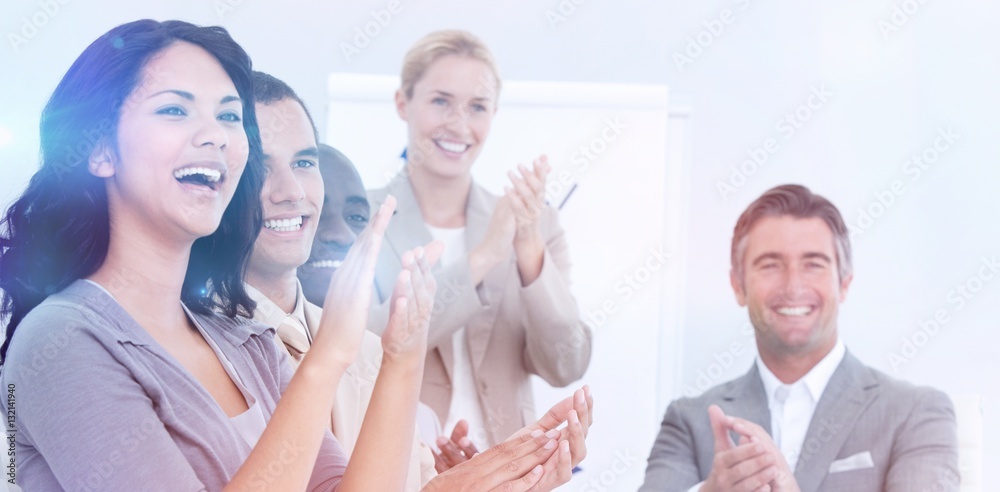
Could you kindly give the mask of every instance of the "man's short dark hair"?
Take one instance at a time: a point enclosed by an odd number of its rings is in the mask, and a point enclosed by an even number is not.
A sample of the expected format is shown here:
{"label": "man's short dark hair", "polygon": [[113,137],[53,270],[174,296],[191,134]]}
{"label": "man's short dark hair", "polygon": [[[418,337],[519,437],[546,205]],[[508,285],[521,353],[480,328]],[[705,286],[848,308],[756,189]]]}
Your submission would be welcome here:
{"label": "man's short dark hair", "polygon": [[307,107],[301,99],[289,85],[273,76],[263,72],[257,71],[253,71],[253,78],[254,94],[256,104],[272,104],[285,99],[291,99],[295,101],[303,108],[312,127],[317,142],[319,142],[318,131],[317,127]]}

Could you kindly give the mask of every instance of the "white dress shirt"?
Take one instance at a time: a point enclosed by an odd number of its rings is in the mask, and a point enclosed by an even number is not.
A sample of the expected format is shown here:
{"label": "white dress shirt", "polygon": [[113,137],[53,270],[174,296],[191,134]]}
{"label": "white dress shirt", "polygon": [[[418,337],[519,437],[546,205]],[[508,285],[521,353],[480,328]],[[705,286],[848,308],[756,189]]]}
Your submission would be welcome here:
{"label": "white dress shirt", "polygon": [[[838,339],[833,349],[805,375],[797,381],[790,384],[784,384],[771,372],[759,357],[755,361],[767,396],[771,419],[771,437],[782,452],[790,469],[794,473],[807,432],[818,402],[831,378],[846,354],[846,346]],[[704,481],[690,488],[688,492],[698,492]]]}
{"label": "white dress shirt", "polygon": [[[469,424],[468,436],[480,451],[489,447],[482,407],[473,371],[472,361],[467,342],[466,330],[463,326],[454,333],[452,340],[452,345],[454,357],[452,379],[452,398],[444,428],[445,435],[450,436],[458,420],[465,419]],[[442,241],[445,245],[440,261],[442,267],[463,260],[466,255],[465,238],[465,228],[438,228],[427,225],[433,239]],[[436,449],[436,442],[429,443]]]}
{"label": "white dress shirt", "polygon": [[794,471],[811,421],[818,402],[831,378],[846,354],[846,348],[839,338],[833,349],[799,380],[790,384],[783,384],[758,357],[756,362],[768,400],[768,404],[771,416],[771,432],[772,438],[785,457],[790,469]]}

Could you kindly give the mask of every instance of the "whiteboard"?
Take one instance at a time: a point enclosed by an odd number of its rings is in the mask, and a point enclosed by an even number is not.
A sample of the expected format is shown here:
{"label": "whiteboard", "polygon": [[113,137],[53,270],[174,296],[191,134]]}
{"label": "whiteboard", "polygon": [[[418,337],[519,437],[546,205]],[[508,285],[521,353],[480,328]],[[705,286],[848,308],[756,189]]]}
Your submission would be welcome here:
{"label": "whiteboard", "polygon": [[[504,173],[544,152],[553,168],[547,199],[557,205],[570,194],[559,214],[573,259],[572,289],[580,305],[581,315],[595,329],[592,362],[581,383],[590,384],[595,397],[595,423],[588,438],[588,457],[565,490],[597,485],[612,490],[635,490],[642,481],[647,458],[667,402],[674,397],[680,366],[683,270],[680,259],[685,257],[683,238],[689,155],[688,109],[670,106],[666,86],[654,85],[505,81],[490,136],[472,171],[475,181],[497,194],[508,181]],[[368,189],[384,186],[402,167],[401,153],[407,141],[406,125],[396,114],[393,97],[400,80],[394,76],[337,73],[329,76],[326,141],[354,161]],[[535,378],[536,412],[571,394],[571,388],[555,389]]]}

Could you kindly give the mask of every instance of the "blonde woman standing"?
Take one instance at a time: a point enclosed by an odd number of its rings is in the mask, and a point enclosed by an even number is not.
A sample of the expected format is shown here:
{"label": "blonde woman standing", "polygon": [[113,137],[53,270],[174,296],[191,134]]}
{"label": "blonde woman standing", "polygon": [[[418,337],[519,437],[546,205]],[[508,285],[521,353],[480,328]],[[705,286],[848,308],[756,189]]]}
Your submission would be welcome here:
{"label": "blonde woman standing", "polygon": [[[464,31],[438,31],[419,40],[407,54],[403,64],[401,86],[394,97],[399,116],[409,125],[405,168],[386,187],[368,193],[373,206],[379,206],[390,194],[398,199],[397,213],[387,230],[376,274],[376,293],[380,304],[370,318],[369,328],[378,332],[385,323],[394,278],[401,269],[402,252],[435,239],[447,244],[441,263],[434,273],[440,285],[430,325],[428,352],[420,399],[433,408],[449,433],[461,417],[469,420],[469,437],[479,449],[499,442],[536,418],[529,375],[536,374],[554,386],[563,387],[582,377],[590,361],[592,334],[579,318],[577,305],[568,284],[570,266],[567,244],[555,210],[544,203],[545,180],[550,169],[543,155],[530,168],[520,165],[508,173],[510,181],[503,196],[493,195],[472,180],[471,169],[488,137],[501,85],[493,57],[482,41]],[[438,439],[443,451],[455,451],[446,439]]]}

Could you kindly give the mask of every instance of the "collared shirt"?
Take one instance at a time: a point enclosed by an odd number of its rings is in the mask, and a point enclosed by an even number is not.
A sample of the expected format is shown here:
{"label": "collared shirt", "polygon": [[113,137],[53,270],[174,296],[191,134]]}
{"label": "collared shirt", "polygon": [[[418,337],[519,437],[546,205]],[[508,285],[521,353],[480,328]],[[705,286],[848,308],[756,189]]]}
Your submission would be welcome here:
{"label": "collared shirt", "polygon": [[785,457],[790,469],[794,471],[812,418],[818,402],[831,378],[846,354],[846,346],[838,339],[833,349],[800,379],[790,384],[783,384],[758,357],[756,363],[767,396],[771,419],[771,433],[773,439]]}
{"label": "collared shirt", "polygon": [[286,313],[269,298],[253,286],[245,284],[248,295],[258,304],[254,314],[255,320],[276,328],[279,340],[284,343],[289,352],[296,360],[300,360],[311,345],[312,336],[308,329],[305,314],[305,300],[300,283],[296,279],[296,291],[294,308],[291,313]]}

